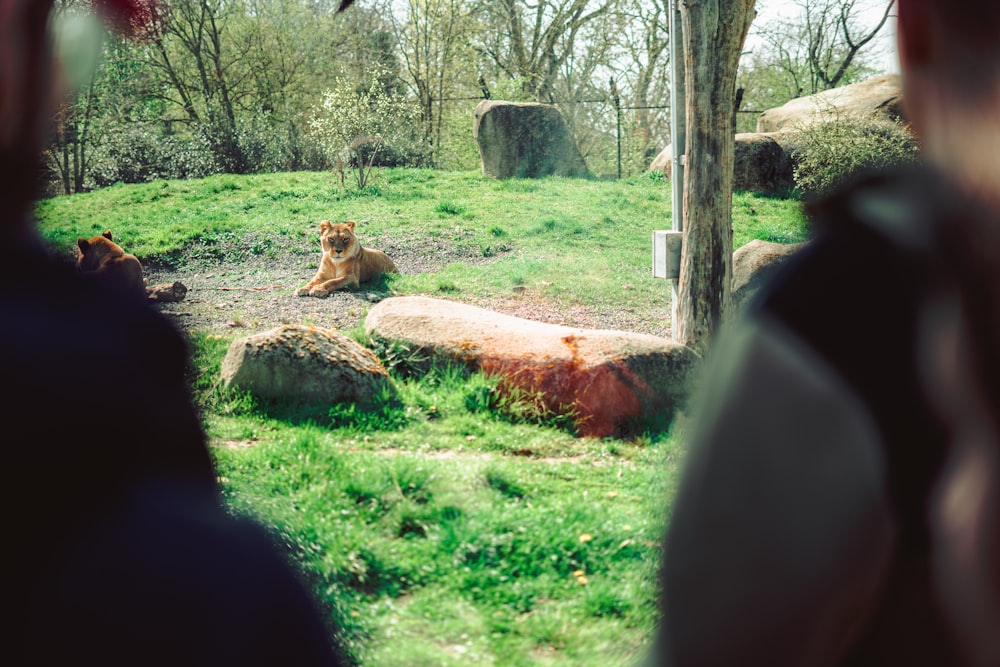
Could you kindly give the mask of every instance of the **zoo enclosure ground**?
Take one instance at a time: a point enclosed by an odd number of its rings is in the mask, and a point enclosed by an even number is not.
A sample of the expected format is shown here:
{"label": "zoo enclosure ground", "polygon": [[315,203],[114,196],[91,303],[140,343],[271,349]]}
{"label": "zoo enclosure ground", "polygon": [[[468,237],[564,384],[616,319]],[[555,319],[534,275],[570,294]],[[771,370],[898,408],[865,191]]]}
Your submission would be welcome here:
{"label": "zoo enclosure ground", "polygon": [[[365,665],[564,665],[568,667],[626,667],[641,652],[655,622],[653,581],[664,514],[682,449],[672,433],[629,441],[577,438],[548,424],[512,423],[483,405],[483,379],[430,376],[399,381],[401,426],[389,429],[355,413],[321,424],[278,419],[241,399],[217,391],[218,368],[231,338],[289,322],[353,328],[372,301],[393,293],[437,295],[529,318],[579,326],[667,333],[669,302],[666,283],[649,278],[649,233],[669,219],[669,186],[646,178],[623,183],[564,180],[494,182],[477,175],[389,169],[372,189],[359,192],[340,189],[324,174],[274,174],[123,186],[44,202],[39,208],[42,232],[55,247],[71,249],[76,239],[111,228],[124,247],[144,261],[151,284],[179,280],[191,289],[185,302],[157,305],[191,333],[196,349],[196,390],[227,499],[234,510],[251,513],[275,529],[301,563],[330,616],[343,621],[344,635]],[[320,256],[317,221],[356,219],[361,244],[386,250],[401,268],[401,275],[363,290],[337,293],[326,299],[295,297],[292,291],[312,277]],[[801,216],[796,203],[739,194],[734,204],[737,245],[751,239],[801,241]]]}
{"label": "zoo enclosure ground", "polygon": [[[309,255],[281,245],[286,242],[282,237],[273,236],[265,238],[241,239],[242,244],[267,242],[271,251],[267,257],[251,256],[233,264],[208,257],[197,244],[183,250],[176,269],[170,264],[147,263],[145,269],[149,285],[182,282],[189,290],[183,302],[155,304],[157,308],[186,330],[218,335],[246,335],[269,329],[284,323],[307,324],[349,331],[361,323],[370,305],[395,293],[392,279],[374,282],[355,290],[339,290],[326,298],[296,297],[293,290],[307,282],[314,272],[320,249]],[[545,297],[541,290],[516,285],[506,294],[491,296],[472,293],[436,292],[429,296],[460,301],[526,319],[583,328],[628,330],[658,335],[670,335],[664,327],[663,312],[658,318],[624,303],[619,308],[557,301]],[[496,260],[452,244],[439,242],[422,247],[386,237],[365,240],[366,245],[384,250],[394,260],[402,275],[433,273],[450,263],[457,262],[472,266],[484,266]],[[669,293],[665,292],[663,310],[669,310]]]}

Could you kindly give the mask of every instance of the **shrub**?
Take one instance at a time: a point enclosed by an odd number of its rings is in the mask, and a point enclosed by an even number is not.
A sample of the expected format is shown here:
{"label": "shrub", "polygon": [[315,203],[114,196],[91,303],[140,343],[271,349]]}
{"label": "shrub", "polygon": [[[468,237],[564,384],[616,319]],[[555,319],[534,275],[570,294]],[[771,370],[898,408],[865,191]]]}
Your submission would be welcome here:
{"label": "shrub", "polygon": [[359,91],[352,83],[342,78],[336,80],[335,85],[324,93],[321,103],[314,109],[314,117],[309,123],[312,135],[323,148],[332,162],[338,164],[341,170],[351,169],[355,172],[358,188],[364,188],[380,154],[390,145],[397,150],[407,144],[417,109],[408,101],[387,91],[384,85],[385,71],[376,69],[370,73],[370,82],[367,88]]}
{"label": "shrub", "polygon": [[[98,142],[89,147],[87,182],[88,189],[100,188],[117,183],[139,183],[162,179],[200,178],[232,169],[233,164],[225,164],[226,158],[213,150],[210,127],[205,125],[174,134],[162,129],[160,123],[114,122],[103,128]],[[331,164],[322,146],[292,120],[281,121],[260,110],[251,110],[241,117],[235,144],[241,154],[241,171],[247,173],[329,169]]]}
{"label": "shrub", "polygon": [[919,161],[919,147],[913,136],[903,123],[872,118],[844,117],[814,123],[802,128],[795,158],[794,177],[797,189],[807,198],[823,197],[844,185],[862,171],[914,164]]}
{"label": "shrub", "polygon": [[358,137],[348,145],[349,163],[350,168],[357,169],[368,166],[379,167],[428,167],[432,164],[430,148],[406,139],[401,139],[392,145],[385,144],[377,137],[369,135]]}
{"label": "shrub", "polygon": [[219,168],[207,142],[199,135],[186,139],[175,135],[164,136],[154,125],[122,124],[107,133],[105,141],[91,150],[88,186],[100,188],[117,183],[140,183],[158,179],[187,178],[199,178],[219,172]]}
{"label": "shrub", "polygon": [[251,172],[278,172],[308,170],[327,170],[332,166],[322,147],[308,132],[304,132],[299,122],[293,119],[281,120],[261,110],[256,110],[245,115],[242,121],[237,141],[245,154]]}

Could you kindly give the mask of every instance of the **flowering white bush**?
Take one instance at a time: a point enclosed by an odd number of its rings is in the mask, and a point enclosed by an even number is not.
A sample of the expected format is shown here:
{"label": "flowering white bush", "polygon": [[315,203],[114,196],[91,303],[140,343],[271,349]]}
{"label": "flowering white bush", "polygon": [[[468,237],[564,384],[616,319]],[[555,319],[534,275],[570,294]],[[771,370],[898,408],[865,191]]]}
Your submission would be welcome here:
{"label": "flowering white bush", "polygon": [[309,123],[311,131],[332,162],[338,165],[342,172],[354,169],[359,189],[365,187],[380,152],[388,146],[406,139],[412,132],[412,125],[417,113],[416,106],[402,97],[390,95],[383,86],[388,72],[375,70],[370,73],[368,88],[359,92],[349,81],[343,78],[336,79],[333,87],[323,93],[322,101],[314,110],[314,116]]}
{"label": "flowering white bush", "polygon": [[823,197],[842,187],[861,172],[915,164],[919,162],[921,154],[915,137],[902,121],[893,121],[870,117],[846,116],[812,123],[801,129],[794,173],[795,184],[804,197],[815,199]]}

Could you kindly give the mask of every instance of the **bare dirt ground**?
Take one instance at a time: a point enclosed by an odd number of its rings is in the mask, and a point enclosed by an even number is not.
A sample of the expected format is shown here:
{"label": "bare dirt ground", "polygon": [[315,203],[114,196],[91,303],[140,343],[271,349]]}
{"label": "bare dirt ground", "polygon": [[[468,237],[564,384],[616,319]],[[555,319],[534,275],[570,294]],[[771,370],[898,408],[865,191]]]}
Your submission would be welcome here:
{"label": "bare dirt ground", "polygon": [[[270,329],[285,323],[302,324],[347,330],[359,325],[371,304],[394,294],[378,285],[362,285],[360,290],[339,291],[325,298],[297,297],[293,293],[314,275],[320,257],[319,242],[307,251],[283,238],[243,237],[227,245],[191,246],[168,262],[144,264],[148,285],[171,284],[178,280],[188,288],[185,300],[174,303],[159,303],[154,306],[173,319],[185,330],[213,334],[230,334],[235,330],[251,334]],[[527,286],[520,290],[485,298],[459,293],[436,294],[432,296],[471,304],[526,319],[583,328],[628,330],[664,336],[669,335],[648,312],[637,312],[625,304],[615,309],[560,304],[544,299],[539,291]],[[380,248],[390,255],[403,275],[437,270],[450,263],[483,264],[493,261],[470,249],[438,240],[383,239],[362,240],[367,246]]]}

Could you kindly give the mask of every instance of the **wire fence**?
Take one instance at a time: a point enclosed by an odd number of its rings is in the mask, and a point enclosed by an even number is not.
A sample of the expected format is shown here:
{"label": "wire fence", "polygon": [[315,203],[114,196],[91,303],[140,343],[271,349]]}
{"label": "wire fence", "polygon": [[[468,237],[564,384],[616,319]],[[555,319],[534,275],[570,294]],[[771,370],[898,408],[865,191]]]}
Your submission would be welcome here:
{"label": "wire fence", "polygon": [[[623,105],[613,82],[607,96],[584,99],[556,100],[552,102],[560,111],[573,133],[590,172],[601,178],[627,178],[647,172],[652,162],[670,143],[669,105]],[[475,107],[480,101],[493,99],[491,91],[480,80],[481,96],[441,98],[441,109],[452,131],[444,133],[438,146],[438,162],[447,168],[472,169],[479,167],[478,150],[470,132]],[[736,108],[736,132],[755,132],[758,111]],[[741,96],[737,95],[736,105],[740,103]]]}

